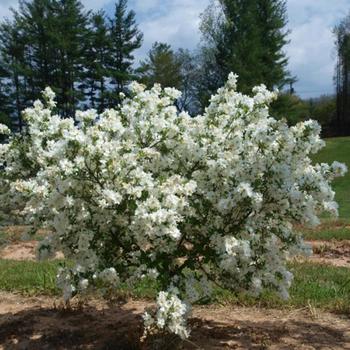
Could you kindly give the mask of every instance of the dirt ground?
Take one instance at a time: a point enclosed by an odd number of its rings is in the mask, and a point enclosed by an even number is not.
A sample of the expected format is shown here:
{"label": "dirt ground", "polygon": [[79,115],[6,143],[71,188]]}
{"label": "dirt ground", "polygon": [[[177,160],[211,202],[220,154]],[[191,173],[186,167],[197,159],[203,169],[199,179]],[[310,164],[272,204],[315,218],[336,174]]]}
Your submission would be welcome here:
{"label": "dirt ground", "polygon": [[311,260],[310,261],[332,265],[338,267],[346,267],[350,268],[350,240],[343,240],[339,241],[333,240],[331,241],[310,241],[313,248],[313,255],[307,259]]}
{"label": "dirt ground", "polygon": [[[344,241],[310,241],[313,247],[314,253],[311,257],[306,259],[313,261],[313,262],[329,264],[334,266],[343,267],[350,267],[350,241],[342,240]],[[21,260],[36,260],[36,248],[39,242],[31,240],[29,241],[16,241],[11,242],[0,248],[0,259]],[[55,259],[60,259],[64,258],[62,253],[58,252],[55,256]]]}
{"label": "dirt ground", "polygon": [[[141,315],[145,307],[150,306],[148,302],[130,301],[122,305],[109,305],[105,302],[94,300],[83,306],[74,306],[69,310],[59,307],[59,300],[46,297],[25,298],[18,295],[0,292],[0,349],[24,349],[28,350],[47,349],[116,349],[121,350],[142,349],[137,340],[141,334]],[[263,309],[232,307],[195,307],[191,321],[192,331],[190,341],[181,345],[180,349],[259,349],[284,350],[290,349],[309,350],[314,349],[331,350],[350,349],[350,319],[325,313],[315,315],[305,310],[284,311]]]}
{"label": "dirt ground", "polygon": [[[29,260],[33,261],[36,260],[36,252],[39,241],[37,240],[30,239],[30,237],[27,233],[28,228],[25,226],[17,225],[8,226],[2,229],[7,233],[8,237],[8,241],[0,245],[0,259],[19,260]],[[37,234],[38,237],[44,237],[47,235],[47,231],[41,229]],[[54,258],[59,259],[65,258],[62,253],[58,252]]]}
{"label": "dirt ground", "polygon": [[[29,260],[33,261],[36,260],[36,249],[39,242],[37,241],[25,241],[21,242],[13,242],[3,247],[0,251],[0,259],[19,260]],[[62,253],[59,252],[55,254],[55,259],[63,259],[64,257]]]}

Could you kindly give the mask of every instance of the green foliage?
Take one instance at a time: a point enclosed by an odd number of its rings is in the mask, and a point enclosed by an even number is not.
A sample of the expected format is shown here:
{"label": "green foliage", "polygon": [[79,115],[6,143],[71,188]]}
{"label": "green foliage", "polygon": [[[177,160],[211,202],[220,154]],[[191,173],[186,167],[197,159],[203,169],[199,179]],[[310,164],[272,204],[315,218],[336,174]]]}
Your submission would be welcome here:
{"label": "green foliage", "polygon": [[12,124],[11,120],[9,116],[2,112],[0,112],[0,123],[5,125],[9,127],[10,129],[12,125]]}
{"label": "green foliage", "polygon": [[[287,70],[288,60],[283,49],[288,42],[287,38],[288,32],[285,28],[287,23],[286,10],[286,2],[282,0],[249,0],[245,1],[235,0],[219,0],[219,6],[215,6],[215,1],[202,16],[201,30],[206,44],[202,52],[207,72],[209,72],[210,79],[204,76],[202,84],[207,86],[208,96],[217,88],[231,71],[239,74],[239,89],[244,92],[249,92],[253,86],[263,83],[270,89],[283,86],[288,82],[294,81]],[[203,96],[204,100],[209,97]]]}
{"label": "green foliage", "polygon": [[296,123],[310,119],[309,105],[304,101],[297,96],[289,93],[281,93],[276,101],[272,104],[271,109],[271,115],[278,119],[286,119],[289,125],[295,125]]}
{"label": "green foliage", "polygon": [[312,118],[316,120],[325,128],[326,128],[335,120],[337,107],[336,104],[336,96],[321,96],[320,98],[314,99],[309,99],[309,104],[310,114]]}
{"label": "green foliage", "polygon": [[0,58],[1,74],[0,78],[1,94],[1,100],[0,110],[3,114],[16,116],[18,121],[18,127],[21,131],[23,122],[22,121],[21,112],[25,105],[27,97],[27,91],[26,87],[28,78],[24,74],[24,48],[25,42],[23,32],[18,25],[18,21],[16,18],[12,24],[9,20],[3,21],[0,25],[0,33],[1,37],[0,46]]}
{"label": "green foliage", "polygon": [[132,66],[134,59],[133,52],[142,46],[143,35],[137,28],[135,17],[135,11],[127,11],[127,0],[119,0],[116,4],[114,17],[111,21],[110,33],[111,37],[111,48],[108,61],[108,66],[111,82],[114,88],[110,96],[110,106],[114,106],[119,100],[119,92],[125,92],[125,90],[127,83],[134,79]]}
{"label": "green foliage", "polygon": [[155,42],[149,52],[146,60],[142,62],[138,70],[140,78],[140,81],[149,87],[152,87],[156,83],[160,83],[164,87],[171,87],[179,89],[181,88],[181,83],[182,79],[181,72],[181,63],[171,48],[171,46],[165,43]]}
{"label": "green foliage", "polygon": [[108,63],[108,59],[112,45],[108,26],[105,14],[102,10],[93,15],[90,20],[89,30],[86,44],[86,48],[84,60],[85,69],[83,82],[80,87],[84,91],[87,98],[87,107],[95,108],[101,113],[105,108],[107,103],[108,93],[108,80],[109,74]]}
{"label": "green foliage", "polygon": [[87,31],[87,22],[89,14],[84,11],[80,0],[28,0],[20,3],[19,10],[14,12],[13,19],[3,22],[0,28],[0,34],[4,39],[0,47],[0,60],[4,65],[5,69],[4,80],[10,86],[8,96],[13,102],[13,113],[15,109],[21,130],[22,123],[20,115],[23,109],[37,99],[44,88],[49,85],[56,91],[61,113],[65,116],[74,113],[76,104],[83,99],[75,85],[80,81],[83,68],[83,56],[85,38]]}
{"label": "green foliage", "polygon": [[[57,93],[58,111],[64,117],[73,116],[78,105],[95,108],[101,111],[110,104],[118,102],[118,93],[125,90],[125,85],[133,79],[133,51],[141,46],[142,36],[135,23],[135,13],[127,10],[127,0],[120,0],[116,5],[115,17],[108,21],[103,12],[93,13],[85,10],[80,0],[25,0],[20,2],[19,10],[14,11],[12,20],[4,20],[0,25],[0,34],[2,38],[0,45],[0,112],[18,120],[18,129],[22,129],[21,111],[35,101],[45,87],[49,86]],[[115,87],[111,93],[109,82]]]}
{"label": "green foliage", "polygon": [[55,49],[54,52],[60,58],[57,63],[56,76],[58,81],[56,90],[57,92],[57,102],[63,116],[66,117],[74,115],[77,104],[84,98],[83,94],[76,88],[76,84],[81,82],[82,78],[84,63],[83,59],[85,51],[84,45],[88,33],[87,28],[89,13],[85,12],[82,3],[78,0],[56,0],[53,4],[54,19],[52,24],[54,29],[50,33],[52,42]]}
{"label": "green foliage", "polygon": [[334,96],[322,96],[318,98],[306,100],[301,99],[299,96],[286,92],[280,93],[278,99],[271,105],[271,114],[278,119],[286,119],[289,125],[295,125],[296,123],[310,119],[317,120],[322,127],[324,132],[326,133],[335,117],[336,113],[336,100]]}

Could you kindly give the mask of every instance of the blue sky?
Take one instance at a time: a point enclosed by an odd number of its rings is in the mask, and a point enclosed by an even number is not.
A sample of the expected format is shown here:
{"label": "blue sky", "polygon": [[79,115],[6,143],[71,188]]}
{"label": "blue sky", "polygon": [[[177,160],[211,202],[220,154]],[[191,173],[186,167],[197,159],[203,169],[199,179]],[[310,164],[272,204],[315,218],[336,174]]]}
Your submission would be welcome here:
{"label": "blue sky", "polygon": [[[296,92],[303,97],[312,97],[334,92],[333,77],[335,61],[334,38],[332,34],[332,29],[350,10],[350,0],[287,0],[290,35],[290,44],[285,48],[289,58],[289,68],[293,75],[297,75],[298,81],[295,86]],[[144,34],[144,45],[137,53],[137,59],[142,59],[146,54],[154,41],[162,41],[170,43],[175,48],[182,47],[191,49],[196,47],[200,39],[200,34],[198,30],[199,16],[208,5],[210,0],[129,0],[130,7],[136,12],[139,25]],[[81,0],[87,8],[94,9],[104,8],[107,13],[113,13],[114,0]],[[9,16],[9,6],[17,7],[17,0],[0,0],[0,17]]]}

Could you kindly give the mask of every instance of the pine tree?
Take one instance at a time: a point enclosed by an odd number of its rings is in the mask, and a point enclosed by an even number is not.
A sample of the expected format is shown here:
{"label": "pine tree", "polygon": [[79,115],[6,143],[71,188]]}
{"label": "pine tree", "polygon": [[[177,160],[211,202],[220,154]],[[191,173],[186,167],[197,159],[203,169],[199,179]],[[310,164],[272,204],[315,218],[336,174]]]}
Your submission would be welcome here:
{"label": "pine tree", "polygon": [[292,77],[288,71],[288,59],[283,49],[289,42],[287,37],[290,32],[284,29],[288,22],[286,1],[277,0],[257,0],[257,23],[259,27],[260,38],[260,42],[263,43],[261,53],[259,57],[262,63],[262,76],[264,84],[270,89],[272,89],[276,87],[281,88],[285,85],[296,81],[295,77]]}
{"label": "pine tree", "polygon": [[88,99],[87,102],[88,107],[95,108],[100,112],[104,110],[106,106],[106,100],[108,96],[107,94],[108,72],[107,60],[111,52],[111,44],[109,32],[106,21],[106,17],[103,11],[100,11],[92,15],[88,36],[86,43],[87,46],[86,51],[86,55],[84,59],[84,66],[85,70],[84,75],[84,81],[81,87],[85,92]]}
{"label": "pine tree", "polygon": [[52,85],[53,81],[52,73],[55,68],[53,58],[54,48],[51,41],[52,23],[53,18],[52,9],[52,0],[34,0],[32,1],[25,1],[21,2],[19,11],[15,14],[18,20],[25,38],[25,47],[24,58],[26,69],[25,75],[29,81],[30,91],[30,100],[35,100],[40,96],[40,92],[48,85]]}
{"label": "pine tree", "polygon": [[152,87],[155,83],[159,83],[164,87],[172,87],[180,89],[182,80],[181,71],[181,63],[169,44],[163,43],[155,42],[149,52],[146,60],[142,62],[138,70],[140,81],[147,85],[148,87]]}
{"label": "pine tree", "polygon": [[240,75],[239,85],[241,90],[245,92],[258,83],[262,83],[262,78],[261,61],[259,61],[259,57],[262,47],[260,40],[259,26],[256,20],[255,11],[256,0],[235,1],[221,0],[221,3],[226,20],[222,29],[223,33],[217,44],[216,62],[221,71],[221,77],[223,81],[225,79],[231,70]]}
{"label": "pine tree", "polygon": [[51,86],[56,93],[59,111],[63,117],[74,116],[77,106],[93,107],[101,111],[107,106],[118,102],[119,92],[126,90],[126,86],[135,76],[132,68],[134,51],[141,46],[142,36],[136,25],[135,13],[127,10],[127,0],[120,0],[116,5],[115,15],[108,25],[103,12],[92,15],[85,11],[80,0],[21,0],[18,12],[14,11],[12,20],[3,21],[0,25],[0,61],[1,65],[0,80],[0,113],[9,114],[17,120],[18,128],[22,129],[21,111],[39,97],[42,90],[47,86]]}
{"label": "pine tree", "polygon": [[30,104],[40,96],[42,90],[47,86],[51,86],[56,92],[61,114],[65,116],[73,115],[77,104],[85,97],[79,91],[77,87],[82,78],[83,70],[83,60],[86,38],[88,14],[84,12],[81,2],[77,0],[27,0],[20,3],[19,10],[14,12],[14,22],[3,22],[1,29],[3,40],[1,47],[2,56],[9,65],[6,70],[8,74],[7,78],[12,81],[13,98],[16,112],[21,125],[20,117],[22,109]]}
{"label": "pine tree", "polygon": [[127,0],[119,0],[116,4],[114,17],[111,21],[111,26],[110,30],[111,34],[111,53],[109,59],[108,65],[111,82],[114,88],[110,96],[110,105],[113,106],[114,104],[119,102],[119,92],[125,92],[126,85],[134,78],[132,66],[134,61],[134,57],[133,54],[135,50],[141,47],[143,36],[136,25],[135,12],[127,10]]}
{"label": "pine tree", "polygon": [[288,82],[294,80],[286,69],[288,61],[283,49],[287,42],[288,32],[285,28],[287,21],[285,0],[218,0],[218,6],[211,5],[202,18],[201,28],[206,45],[203,50],[206,69],[214,78],[208,89],[211,93],[225,81],[229,72],[233,71],[239,75],[239,89],[248,93],[253,86],[264,83],[270,88],[281,87]]}
{"label": "pine tree", "polygon": [[350,14],[335,27],[334,32],[336,39],[337,60],[335,80],[337,95],[337,116],[335,122],[338,133],[344,135],[350,135]]}
{"label": "pine tree", "polygon": [[54,78],[57,82],[58,104],[64,117],[70,116],[74,116],[78,103],[84,100],[84,94],[77,88],[83,78],[85,50],[88,31],[87,27],[88,23],[89,14],[84,11],[82,3],[78,0],[54,0],[53,7],[54,18],[53,25],[53,29],[51,33],[51,39],[55,49],[54,51],[56,68],[54,74]]}
{"label": "pine tree", "polygon": [[10,87],[7,80],[8,75],[9,75],[5,68],[5,63],[1,61],[1,55],[0,57],[0,123],[4,124],[10,127],[12,127],[11,115],[12,109],[11,102]]}
{"label": "pine tree", "polygon": [[22,111],[26,106],[27,100],[27,78],[25,75],[25,68],[24,56],[26,40],[17,17],[13,21],[7,20],[1,23],[0,28],[0,34],[2,39],[0,42],[0,59],[2,71],[2,78],[1,80],[3,96],[7,101],[6,105],[1,107],[2,114],[10,114],[10,117],[13,119],[15,128],[21,131],[23,126],[22,115]]}

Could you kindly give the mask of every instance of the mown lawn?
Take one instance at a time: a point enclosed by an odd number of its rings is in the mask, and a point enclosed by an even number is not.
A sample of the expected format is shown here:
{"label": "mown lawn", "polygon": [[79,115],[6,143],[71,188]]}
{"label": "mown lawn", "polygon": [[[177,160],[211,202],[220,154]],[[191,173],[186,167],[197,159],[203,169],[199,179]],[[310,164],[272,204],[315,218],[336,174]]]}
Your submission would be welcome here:
{"label": "mown lawn", "polygon": [[[293,284],[290,291],[291,298],[286,301],[281,300],[275,293],[269,292],[265,292],[260,298],[255,298],[243,294],[239,295],[233,295],[230,291],[216,289],[212,303],[229,304],[237,304],[249,306],[258,305],[258,306],[275,308],[292,308],[315,307],[330,311],[342,313],[350,313],[350,269],[310,263],[291,263],[290,267],[295,276]],[[39,294],[54,295],[59,295],[60,291],[57,289],[55,281],[57,269],[63,262],[62,261],[40,262],[0,260],[0,290],[14,292],[18,292],[27,295],[35,295]],[[129,290],[125,287],[118,291],[118,295],[127,296],[138,298],[154,298],[156,294],[155,286],[150,281],[142,280],[134,290]]]}
{"label": "mown lawn", "polygon": [[337,241],[346,240],[350,240],[350,228],[348,224],[345,226],[341,227],[337,226],[333,227],[327,227],[328,225],[325,228],[323,225],[319,228],[313,229],[303,229],[303,235],[305,239],[310,240],[320,240],[324,241],[339,240]]}
{"label": "mown lawn", "polygon": [[15,292],[32,295],[39,294],[46,294],[50,295],[59,293],[59,292],[56,286],[56,279],[57,271],[62,261],[49,261],[45,262],[27,261],[0,260],[0,289],[4,291]]}
{"label": "mown lawn", "polygon": [[[339,137],[337,138],[332,138],[326,139],[326,147],[313,157],[314,161],[320,163],[331,163],[335,160],[346,164],[349,170],[350,170],[350,137]],[[336,179],[334,183],[333,188],[336,193],[336,199],[339,205],[339,217],[346,220],[350,223],[350,171],[343,177]]]}
{"label": "mown lawn", "polygon": [[[301,230],[305,238],[311,240],[350,240],[350,171],[349,172],[343,177],[335,179],[333,184],[333,188],[336,193],[336,199],[339,205],[339,219],[330,218],[325,215],[322,219],[322,225],[315,229],[302,228]],[[350,168],[350,137],[326,138],[326,147],[322,149],[319,153],[313,156],[314,162],[331,164],[335,160],[346,164],[349,170]]]}

